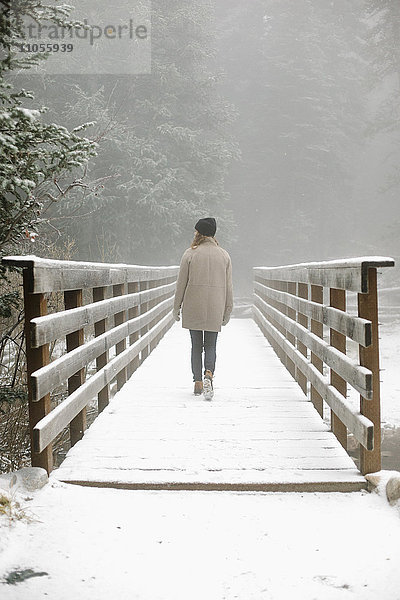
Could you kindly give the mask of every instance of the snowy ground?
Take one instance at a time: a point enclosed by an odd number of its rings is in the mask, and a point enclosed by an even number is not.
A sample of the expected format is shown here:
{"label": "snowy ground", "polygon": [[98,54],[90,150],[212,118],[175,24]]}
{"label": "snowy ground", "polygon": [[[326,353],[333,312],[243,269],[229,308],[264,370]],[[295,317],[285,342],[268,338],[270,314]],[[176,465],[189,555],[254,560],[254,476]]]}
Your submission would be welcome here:
{"label": "snowy ground", "polygon": [[[88,488],[62,484],[51,478],[51,483],[22,504],[35,520],[12,523],[10,528],[4,517],[0,523],[0,599],[5,600],[69,600],[73,598],[102,600],[114,597],[120,600],[197,600],[288,600],[334,600],[338,599],[383,600],[400,600],[400,504],[391,508],[385,498],[374,493],[309,493],[151,492]],[[385,425],[400,425],[398,362],[400,346],[400,320],[384,318],[381,328],[382,412]],[[11,585],[16,572],[26,570],[25,575],[37,575]]]}
{"label": "snowy ground", "polygon": [[0,597],[4,600],[72,599],[167,600],[195,599],[208,600],[238,599],[309,600],[363,599],[398,600],[400,596],[400,528],[399,509],[389,507],[385,499],[366,492],[347,494],[255,494],[220,492],[140,492],[120,490],[85,488],[55,482],[39,492],[30,504],[39,521],[26,525],[20,522],[9,537],[3,535],[0,544],[6,550],[0,557],[0,577],[15,570],[29,569],[42,575],[14,585],[0,583]]}

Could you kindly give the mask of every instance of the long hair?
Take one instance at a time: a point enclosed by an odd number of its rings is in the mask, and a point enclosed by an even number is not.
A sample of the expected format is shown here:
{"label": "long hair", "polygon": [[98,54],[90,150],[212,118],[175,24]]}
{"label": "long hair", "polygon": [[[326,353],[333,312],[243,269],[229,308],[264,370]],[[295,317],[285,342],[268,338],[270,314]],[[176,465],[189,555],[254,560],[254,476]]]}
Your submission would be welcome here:
{"label": "long hair", "polygon": [[[196,231],[195,235],[190,247],[193,249],[197,248],[203,242],[211,236],[206,236],[201,234],[197,231]],[[218,245],[219,245],[217,240],[216,240],[214,236],[213,238],[217,244]]]}

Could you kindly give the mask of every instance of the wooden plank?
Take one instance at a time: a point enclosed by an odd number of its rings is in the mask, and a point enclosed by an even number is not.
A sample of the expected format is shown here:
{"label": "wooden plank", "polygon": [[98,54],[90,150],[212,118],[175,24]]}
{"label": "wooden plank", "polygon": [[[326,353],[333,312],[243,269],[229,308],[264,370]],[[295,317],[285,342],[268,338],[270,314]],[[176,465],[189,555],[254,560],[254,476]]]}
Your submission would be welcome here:
{"label": "wooden plank", "polygon": [[[289,365],[287,356],[279,346],[276,346],[274,349],[281,361],[285,366]],[[287,285],[286,282],[277,281],[271,280],[270,284],[274,289],[281,290],[283,285]],[[285,329],[280,323],[273,321],[273,325],[282,333],[282,335],[288,336],[288,332]],[[283,304],[278,302],[273,306],[279,311],[283,312],[285,308]]]}
{"label": "wooden plank", "polygon": [[[323,419],[323,399],[314,387],[315,386],[311,385],[310,396],[311,401],[314,407]],[[323,304],[323,287],[319,286],[311,285],[311,301],[316,303]],[[315,320],[312,317],[311,322],[311,332],[318,336],[319,338],[323,339],[323,321]],[[311,351],[311,362],[319,372],[323,373],[323,361]]]}
{"label": "wooden plank", "polygon": [[359,258],[330,261],[303,263],[291,265],[272,267],[253,267],[253,275],[261,277],[266,280],[270,279],[312,284],[330,288],[341,289],[358,292],[366,293],[368,290],[368,271],[369,267],[393,267],[395,263],[393,259],[389,257],[359,257]]}
{"label": "wooden plank", "polygon": [[66,379],[118,343],[123,339],[142,328],[144,324],[147,324],[155,315],[159,317],[162,313],[164,308],[171,309],[173,299],[169,298],[158,305],[148,312],[118,326],[91,340],[84,345],[62,356],[43,368],[39,369],[32,374],[32,391],[33,399],[39,399],[46,393],[50,392],[57,386],[62,384]]}
{"label": "wooden plank", "polygon": [[[128,380],[139,366],[139,356],[136,356],[129,364],[127,368],[127,374]],[[128,320],[132,320],[138,316],[139,316],[139,305],[137,305],[128,309]],[[128,294],[139,293],[139,282],[128,283]],[[129,346],[136,342],[139,338],[139,333],[140,332],[136,331],[129,336]],[[167,300],[168,292],[166,289],[165,294]],[[169,288],[171,286],[162,286],[165,288]]]}
{"label": "wooden plank", "polygon": [[254,307],[255,312],[258,322],[262,323],[264,329],[270,337],[274,338],[279,345],[283,346],[291,358],[302,370],[306,375],[308,379],[328,405],[339,417],[349,430],[364,447],[371,448],[373,441],[373,431],[374,427],[372,421],[353,409],[344,397],[330,384],[328,379],[321,374],[306,358],[285,339],[283,335],[272,326],[257,307]]}
{"label": "wooden plank", "polygon": [[[252,434],[256,435],[265,436],[271,433],[278,433],[300,431],[309,432],[329,431],[328,427],[323,423],[318,423],[313,419],[296,418],[290,419],[285,417],[277,421],[271,421],[268,425],[259,424],[257,429],[251,421],[239,428],[234,424],[228,424],[210,425],[210,430],[205,434],[201,428],[193,426],[191,433],[197,439],[203,439],[204,434],[207,439],[210,436],[214,437],[218,435],[232,437],[232,439],[248,439]],[[153,420],[140,428],[131,427],[128,429],[122,426],[119,428],[120,434],[124,433],[128,434],[130,438],[141,434],[145,438],[154,433],[158,434],[158,438],[161,439],[170,435],[177,438],[187,438],[187,426],[183,423],[180,425],[172,428],[162,427],[157,427]]]}
{"label": "wooden plank", "polygon": [[[73,418],[69,425],[70,431],[70,441],[72,447],[82,438],[87,425],[86,414],[86,406]],[[83,301],[82,290],[64,291],[64,302],[66,310],[72,309],[82,305]],[[84,330],[80,329],[66,336],[66,347],[68,353],[84,344]],[[80,387],[84,382],[85,376],[83,367],[68,378],[68,394],[70,395]]]}
{"label": "wooden plank", "polygon": [[[307,379],[305,375],[298,368],[296,371],[296,378],[300,387],[305,395],[307,395]],[[308,299],[308,285],[304,283],[297,283],[297,296],[303,299]],[[297,312],[297,322],[306,329],[309,330],[308,321],[308,317],[300,312]],[[296,344],[299,351],[303,356],[308,357],[308,350],[306,345],[298,338]]]}
{"label": "wooden plank", "polygon": [[[295,364],[291,360],[286,354],[286,362],[285,366],[294,379],[296,377],[296,369]],[[289,296],[296,293],[296,284],[289,282],[282,282],[285,284],[286,290]],[[296,311],[287,305],[286,306],[286,315],[295,322],[296,319]],[[292,345],[296,345],[296,338],[291,333],[286,331],[286,336],[288,340]],[[277,291],[277,294],[281,294],[282,292]],[[280,302],[280,300],[277,301]],[[283,304],[280,305],[283,306]]]}
{"label": "wooden plank", "polygon": [[[310,431],[308,428],[302,429],[290,429],[290,431],[286,431],[284,426],[279,429],[265,430],[265,429],[237,432],[234,427],[221,433],[214,431],[208,435],[202,430],[194,430],[190,439],[193,443],[194,436],[198,442],[220,440],[225,436],[229,435],[229,439],[238,443],[245,441],[261,440],[266,438],[277,437],[281,438],[285,436],[291,437],[296,435],[309,436],[314,435],[318,437],[321,433],[321,427],[316,427]],[[119,439],[124,440],[130,440],[134,437],[138,440],[149,440],[153,439],[155,443],[159,440],[166,439],[170,439],[178,441],[188,441],[188,435],[184,428],[179,431],[175,430],[169,434],[163,434],[158,431],[154,432],[149,426],[146,430],[124,430],[118,433]],[[322,430],[323,433],[330,433],[327,427]]]}
{"label": "wooden plank", "polygon": [[362,395],[360,398],[360,412],[374,423],[374,434],[373,447],[366,449],[360,447],[360,469],[363,474],[381,471],[381,432],[380,409],[380,386],[379,353],[378,314],[377,279],[377,272],[375,268],[370,268],[368,275],[368,294],[358,294],[358,310],[359,316],[371,320],[372,324],[372,345],[367,348],[359,347],[360,363],[373,372],[373,392],[371,400],[366,400]]}
{"label": "wooden plank", "polygon": [[[117,391],[119,391],[127,381],[127,372],[125,366],[117,375]],[[126,310],[122,311],[114,315],[114,327],[116,328],[126,322]],[[117,356],[126,350],[126,335],[121,340],[116,343],[115,350]],[[125,284],[119,284],[113,286],[113,296],[116,297],[120,296],[124,296],[125,292]]]}
{"label": "wooden plank", "polygon": [[55,291],[63,291],[86,288],[100,287],[114,285],[136,281],[144,281],[154,279],[161,279],[178,276],[179,266],[171,266],[159,267],[132,265],[53,260],[41,258],[34,256],[10,256],[2,259],[2,264],[33,268],[33,278],[30,283],[32,288],[28,290],[32,293],[41,293]]}
{"label": "wooden plank", "polygon": [[278,322],[285,327],[292,333],[315,354],[358,391],[367,398],[370,398],[372,394],[372,375],[371,371],[359,365],[323,340],[322,340],[299,324],[292,322],[284,315],[269,305],[256,295],[256,305],[261,309],[264,314]]}
{"label": "wooden plank", "polygon": [[[60,338],[76,330],[114,316],[115,314],[135,307],[151,298],[157,298],[167,295],[172,295],[175,288],[175,282],[144,292],[138,293],[130,293],[124,296],[119,296],[92,303],[76,309],[51,314],[41,318],[33,319],[32,324],[32,346],[36,347]],[[94,288],[97,289],[106,289],[104,288]]]}
{"label": "wooden plank", "polygon": [[44,294],[33,294],[28,291],[33,287],[31,280],[33,275],[31,269],[25,269],[23,275],[24,304],[25,318],[25,334],[27,373],[28,393],[29,423],[29,428],[31,447],[31,466],[45,468],[48,474],[52,471],[53,465],[53,461],[52,448],[51,444],[42,447],[41,450],[35,447],[34,432],[34,427],[51,411],[51,403],[50,394],[46,394],[36,402],[33,401],[33,392],[31,376],[33,372],[49,363],[49,347],[47,344],[35,349],[31,347],[30,340],[30,323],[33,318],[47,314],[47,303]]}
{"label": "wooden plank", "polygon": [[[143,347],[140,354],[140,363],[141,365],[149,355],[149,349],[148,345]],[[145,301],[140,304],[139,310],[141,315],[146,313],[149,308],[149,302]],[[140,291],[148,290],[150,285],[149,281],[140,281],[139,284]],[[140,337],[145,336],[149,329],[148,320],[145,325],[140,329]]]}
{"label": "wooden plank", "polygon": [[[110,387],[108,384],[98,392],[98,414],[100,414],[109,403],[110,397]],[[94,323],[95,337],[98,337],[107,332],[107,318],[103,318]],[[108,350],[106,350],[96,358],[96,372],[100,371],[108,362],[109,358],[109,354]],[[105,300],[107,287],[93,288],[93,302],[101,302]]]}
{"label": "wooden plank", "polygon": [[149,339],[158,334],[161,329],[165,326],[167,322],[172,320],[172,315],[168,313],[156,326],[123,352],[114,358],[100,371],[94,375],[72,394],[36,424],[33,431],[35,447],[41,450],[47,446],[71,421],[96,394],[116,377],[116,374],[126,367],[133,358],[139,352],[149,343]]}
{"label": "wooden plank", "polygon": [[[324,442],[319,439],[310,439],[306,438],[298,440],[279,439],[243,440],[239,441],[230,439],[208,440],[198,440],[194,449],[197,455],[204,456],[210,453],[215,456],[215,452],[223,447],[227,455],[249,453],[253,455],[261,455],[265,454],[273,456],[277,451],[282,452],[284,456],[295,457],[303,454],[307,456],[338,455],[343,457],[343,450],[332,437],[328,441]],[[91,442],[87,441],[85,449],[84,456],[90,460],[92,456],[96,457],[129,456],[177,456],[182,457],[187,456],[187,445],[190,440],[190,436],[181,440],[159,440],[156,445],[153,438],[142,440],[133,439],[129,440],[112,439],[105,439],[97,430],[97,436],[92,436]],[[68,451],[68,458],[83,456],[82,448],[76,447]],[[147,407],[141,407],[142,414]],[[166,412],[168,407],[163,407]]]}
{"label": "wooden plank", "polygon": [[144,481],[143,471],[136,473],[137,481],[127,480],[130,473],[120,476],[116,473],[107,471],[100,472],[80,471],[80,473],[64,471],[57,473],[57,478],[63,482],[82,486],[130,490],[160,491],[164,490],[175,491],[219,491],[242,492],[277,492],[281,493],[288,492],[353,492],[367,489],[367,482],[361,478],[357,479],[357,471],[348,472],[347,477],[337,478],[337,471],[325,471],[322,476],[320,471],[313,471],[306,481],[294,481],[294,475],[290,481],[268,481],[268,477],[265,477],[266,481],[253,481],[253,476],[261,479],[258,471],[247,473],[248,481],[240,471],[233,474],[241,475],[242,481],[233,481],[228,478],[232,475],[224,470],[225,481],[210,481],[212,473],[208,472],[196,473],[196,478],[192,475],[193,480],[187,481],[186,471],[184,481],[174,481],[169,471],[158,473],[157,481],[152,480]]}
{"label": "wooden plank", "polygon": [[[333,432],[343,447],[347,450],[347,429],[338,416],[331,410],[331,427]],[[346,291],[344,290],[330,289],[330,302],[331,306],[343,311],[346,311]],[[344,354],[346,354],[346,336],[338,332],[331,328],[330,331],[330,345]],[[347,385],[346,380],[341,377],[335,370],[331,369],[330,378],[331,384],[345,397],[347,397]]]}
{"label": "wooden plank", "polygon": [[[156,471],[162,470],[185,471],[191,470],[196,471],[217,469],[221,471],[235,470],[239,463],[242,470],[263,470],[267,471],[276,466],[277,452],[268,457],[258,454],[251,456],[247,454],[240,456],[229,456],[225,453],[220,452],[218,456],[209,454],[201,457],[184,456],[180,457],[174,456],[161,456],[157,454],[153,457],[117,456],[106,457],[102,455],[98,456],[85,456],[81,459],[77,456],[68,457],[65,461],[65,468],[71,466],[78,471],[83,468],[88,467],[93,471],[97,469],[124,470],[133,471],[137,470]],[[348,455],[328,455],[319,456],[313,455],[308,457],[298,456],[279,456],[279,469],[312,470],[335,469],[354,469],[354,463]]]}
{"label": "wooden plank", "polygon": [[193,457],[187,454],[190,440],[184,440],[180,442],[181,447],[180,454],[174,451],[168,446],[152,444],[153,451],[148,451],[148,447],[128,448],[118,448],[114,454],[112,448],[103,448],[95,452],[88,452],[86,447],[84,456],[80,454],[75,455],[70,452],[63,466],[78,468],[82,466],[97,468],[101,466],[118,469],[127,468],[131,469],[138,468],[154,469],[171,468],[206,468],[219,467],[225,469],[238,467],[250,469],[255,468],[266,469],[275,466],[279,456],[279,465],[283,467],[304,469],[343,468],[354,468],[354,463],[348,455],[339,454],[336,448],[322,450],[318,448],[311,448],[299,451],[296,447],[286,448],[267,447],[260,445],[251,444],[239,453],[238,448],[222,441],[217,445],[212,445],[202,442],[201,446],[202,452]]}
{"label": "wooden plank", "polygon": [[[314,440],[318,443],[325,444],[333,440],[337,447],[339,442],[327,428],[313,431],[302,430],[282,431],[264,431],[260,432],[256,431],[250,435],[233,435],[228,438],[233,443],[238,444],[246,442],[250,443],[270,440],[280,444],[283,441],[291,442],[297,446],[302,443],[309,440]],[[186,435],[170,435],[166,438],[160,438],[159,433],[153,431],[139,432],[137,436],[133,438],[132,431],[123,430],[118,435],[118,442],[125,443],[130,442],[134,439],[135,441],[144,443],[161,442],[169,442],[184,443],[188,441],[193,441],[193,436],[186,431]],[[221,435],[207,435],[203,431],[203,435],[196,440],[200,443],[205,443],[222,442],[225,438]],[[88,443],[95,444],[99,439],[99,434],[97,429],[91,427],[87,431],[84,438]],[[97,421],[96,428],[100,424]]]}
{"label": "wooden plank", "polygon": [[[149,345],[149,353],[151,353],[155,347],[156,339],[155,337]],[[149,288],[152,289],[157,285],[157,282],[154,280],[149,282]],[[150,300],[148,304],[148,308],[150,309],[154,307],[155,300]],[[149,328],[151,328],[154,324],[154,320],[155,319],[151,320],[149,324]]]}
{"label": "wooden plank", "polygon": [[[254,285],[256,292],[269,303],[269,299],[280,302],[303,314],[315,321],[334,329],[339,332],[344,334],[351,339],[364,346],[370,346],[372,338],[372,325],[370,321],[356,317],[347,313],[325,305],[323,305],[323,301],[306,300],[273,289],[268,286],[256,281]],[[312,288],[319,289],[323,289],[322,286],[313,285]],[[297,285],[294,283],[289,285]]]}

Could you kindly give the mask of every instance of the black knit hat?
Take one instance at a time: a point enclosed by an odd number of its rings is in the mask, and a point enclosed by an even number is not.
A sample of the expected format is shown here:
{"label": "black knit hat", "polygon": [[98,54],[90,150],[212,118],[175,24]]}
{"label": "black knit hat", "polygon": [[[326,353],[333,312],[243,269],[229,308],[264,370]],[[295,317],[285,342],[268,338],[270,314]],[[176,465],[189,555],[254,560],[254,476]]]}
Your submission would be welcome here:
{"label": "black knit hat", "polygon": [[205,218],[201,219],[196,223],[195,228],[199,233],[205,236],[213,237],[215,235],[216,231],[216,221],[214,218],[208,217],[210,218]]}

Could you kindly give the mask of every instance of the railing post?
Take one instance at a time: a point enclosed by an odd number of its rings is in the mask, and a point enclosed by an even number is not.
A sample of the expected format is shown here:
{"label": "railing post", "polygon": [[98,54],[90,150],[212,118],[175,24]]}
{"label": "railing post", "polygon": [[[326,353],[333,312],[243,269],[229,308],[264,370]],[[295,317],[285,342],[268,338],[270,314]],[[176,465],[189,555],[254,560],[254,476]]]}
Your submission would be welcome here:
{"label": "railing post", "polygon": [[[300,369],[296,369],[296,379],[300,387],[305,395],[307,395],[307,379]],[[297,283],[297,295],[301,298],[308,299],[308,283]],[[307,328],[308,328],[308,317],[298,312],[297,319],[298,323]],[[308,356],[307,347],[301,342],[297,339],[297,348],[302,355],[306,357]]]}
{"label": "railing post", "polygon": [[[288,365],[287,364],[287,356],[284,350],[278,345],[277,345],[274,340],[273,345],[274,349],[284,366]],[[270,287],[277,290],[282,291],[284,286],[283,286],[281,281],[271,280],[269,283]],[[287,333],[285,329],[278,323],[274,321],[274,325],[282,335],[286,337]],[[279,302],[274,301],[270,304],[275,307],[279,310],[283,312],[285,310],[285,306]]]}
{"label": "railing post", "polygon": [[380,402],[379,346],[378,329],[378,309],[377,286],[377,268],[368,268],[368,293],[358,293],[358,313],[359,317],[372,321],[372,344],[368,347],[359,346],[359,356],[361,365],[371,370],[373,374],[373,396],[371,400],[367,400],[360,396],[360,410],[362,414],[371,420],[374,424],[374,448],[371,452],[360,446],[360,469],[363,474],[381,471],[381,435]]}
{"label": "railing post", "polygon": [[[296,375],[296,370],[295,363],[288,357],[286,357],[286,366],[289,372],[294,379]],[[286,291],[292,295],[296,295],[296,282],[286,282]],[[294,321],[296,321],[296,310],[287,306],[286,315]],[[294,346],[296,345],[296,339],[293,334],[287,333],[287,338],[290,343]]]}
{"label": "railing post", "polygon": [[[148,357],[149,353],[149,346],[147,345],[142,350],[140,354],[140,364],[142,364],[144,360]],[[149,302],[144,302],[140,304],[140,315],[141,315],[147,312],[149,306]],[[140,291],[144,291],[149,289],[149,281],[140,281]],[[143,336],[150,329],[148,324],[140,329],[140,336]]]}
{"label": "railing post", "polygon": [[[253,310],[253,317],[255,321],[268,341],[271,346],[274,350],[275,352],[275,348],[271,338],[270,337],[263,324],[261,320],[259,320],[258,316],[255,310]],[[256,295],[255,284],[257,282],[257,278],[258,277],[253,274],[253,308],[255,305],[255,299]]]}
{"label": "railing post", "polygon": [[[337,416],[331,410],[331,428],[338,440],[345,449],[347,449],[347,428]],[[346,290],[330,288],[330,306],[343,311],[346,311]],[[333,347],[346,354],[346,336],[330,328],[330,345]],[[347,395],[347,385],[346,381],[331,369],[330,382],[345,398]]]}
{"label": "railing post", "polygon": [[[110,389],[108,384],[98,393],[98,413],[102,412],[109,403],[110,395]],[[95,338],[107,331],[107,319],[102,319],[94,324]],[[93,302],[103,301],[106,297],[106,287],[98,287],[93,289]],[[96,368],[98,372],[108,363],[109,355],[108,350],[96,358]]]}
{"label": "railing post", "polygon": [[[117,390],[118,392],[127,381],[127,369],[123,368],[117,375]],[[126,321],[126,311],[122,311],[115,314],[114,317],[114,326],[116,327],[120,325]],[[125,292],[125,284],[118,284],[113,286],[113,297],[123,296]],[[121,354],[126,348],[126,340],[125,338],[116,344],[116,355]]]}
{"label": "railing post", "polygon": [[[311,401],[322,418],[323,416],[323,399],[313,386],[311,384]],[[323,286],[311,285],[311,301],[321,304],[323,304]],[[311,332],[323,339],[323,323],[311,319]],[[318,356],[311,352],[311,362],[319,372],[323,373],[323,361]]]}
{"label": "railing post", "polygon": [[[150,353],[153,351],[156,345],[156,338],[154,338],[149,344],[149,349]],[[149,309],[151,309],[155,307],[158,301],[158,299],[151,299],[149,303]],[[158,286],[158,282],[157,280],[153,280],[151,281],[150,282],[150,288],[153,289]],[[149,326],[150,329],[156,324],[157,318],[156,316],[150,323]]]}
{"label": "railing post", "polygon": [[[139,356],[136,356],[130,363],[127,368],[127,374],[128,380],[139,366]],[[133,307],[128,310],[128,320],[131,320],[139,315],[139,304]],[[139,282],[129,282],[128,285],[128,294],[137,293],[139,290]],[[131,345],[139,339],[139,330],[129,336],[129,344]]]}
{"label": "railing post", "polygon": [[50,394],[47,394],[37,402],[33,402],[31,374],[42,367],[49,364],[49,345],[46,344],[38,348],[31,348],[31,334],[30,323],[33,318],[43,316],[47,314],[47,302],[44,294],[37,294],[31,293],[33,286],[33,269],[29,268],[23,270],[24,307],[25,317],[25,331],[27,374],[29,417],[29,425],[31,445],[31,462],[32,466],[45,468],[48,474],[52,471],[53,465],[52,445],[47,446],[41,453],[35,452],[33,438],[33,430],[36,424],[51,411],[51,403]]}
{"label": "railing post", "polygon": [[[79,413],[70,423],[70,440],[71,446],[75,445],[83,436],[86,426],[86,406]],[[68,310],[82,306],[82,290],[64,291],[64,301],[65,309]],[[67,353],[73,350],[84,343],[84,330],[80,329],[66,336]],[[85,377],[85,369],[81,369],[68,379],[68,394],[70,395],[84,383]]]}

